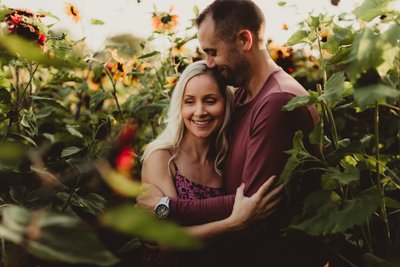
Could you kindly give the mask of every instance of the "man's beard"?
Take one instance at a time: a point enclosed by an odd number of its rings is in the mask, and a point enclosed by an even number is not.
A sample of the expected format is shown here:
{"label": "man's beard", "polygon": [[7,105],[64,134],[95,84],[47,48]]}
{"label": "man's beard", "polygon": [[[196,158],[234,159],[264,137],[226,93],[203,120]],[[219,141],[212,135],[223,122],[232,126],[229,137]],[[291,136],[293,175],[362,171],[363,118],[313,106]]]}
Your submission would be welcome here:
{"label": "man's beard", "polygon": [[226,76],[224,77],[227,84],[231,86],[237,87],[241,87],[245,86],[249,78],[250,65],[245,58],[241,57],[237,58],[232,61],[231,67],[227,68],[226,71]]}

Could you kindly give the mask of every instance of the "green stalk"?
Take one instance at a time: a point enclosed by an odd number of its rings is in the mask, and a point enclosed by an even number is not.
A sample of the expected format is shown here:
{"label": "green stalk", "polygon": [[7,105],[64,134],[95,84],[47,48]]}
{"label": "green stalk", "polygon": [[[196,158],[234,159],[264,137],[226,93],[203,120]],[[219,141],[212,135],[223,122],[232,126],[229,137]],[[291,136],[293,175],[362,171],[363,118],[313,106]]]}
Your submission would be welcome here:
{"label": "green stalk", "polygon": [[319,33],[317,29],[315,31],[317,37],[319,53],[320,55],[320,61],[322,70],[323,78],[323,82],[324,88],[325,88],[327,81],[327,75],[325,62],[323,56],[321,42],[319,37]]}
{"label": "green stalk", "polygon": [[[376,184],[379,191],[382,197],[381,198],[381,203],[380,208],[378,211],[381,217],[384,222],[384,226],[386,233],[385,238],[388,245],[392,244],[391,243],[390,231],[384,199],[384,191],[381,183],[380,168],[379,164],[376,163]],[[377,162],[381,161],[380,160],[379,145],[379,107],[378,103],[375,103],[374,111],[374,115],[375,145],[375,157]]]}
{"label": "green stalk", "polygon": [[123,113],[120,106],[119,101],[117,97],[116,83],[113,78],[109,70],[105,67],[104,69],[112,84],[113,90],[112,94],[117,106],[118,112],[119,112],[123,123],[125,123],[125,121]]}
{"label": "green stalk", "polygon": [[34,75],[36,72],[39,66],[39,64],[38,63],[33,71],[32,71],[28,69],[30,74],[30,78],[27,85],[25,87],[20,97],[17,101],[17,105],[18,111],[22,110],[21,103],[24,97],[26,92],[33,80]]}
{"label": "green stalk", "polygon": [[[328,123],[330,124],[332,137],[333,144],[336,150],[339,148],[338,142],[339,138],[338,137],[336,125],[332,111],[328,104],[323,99],[321,102],[323,108],[325,109]],[[327,75],[326,66],[322,51],[322,47],[320,39],[318,30],[316,29],[315,31],[317,36],[318,46],[320,57],[320,62],[322,70],[323,82],[323,88],[321,88],[321,93],[326,88],[327,82]]]}
{"label": "green stalk", "polygon": [[6,132],[3,138],[2,142],[5,143],[8,137],[9,132],[10,132],[12,125],[12,121],[10,117],[9,119],[9,123],[7,127]]}

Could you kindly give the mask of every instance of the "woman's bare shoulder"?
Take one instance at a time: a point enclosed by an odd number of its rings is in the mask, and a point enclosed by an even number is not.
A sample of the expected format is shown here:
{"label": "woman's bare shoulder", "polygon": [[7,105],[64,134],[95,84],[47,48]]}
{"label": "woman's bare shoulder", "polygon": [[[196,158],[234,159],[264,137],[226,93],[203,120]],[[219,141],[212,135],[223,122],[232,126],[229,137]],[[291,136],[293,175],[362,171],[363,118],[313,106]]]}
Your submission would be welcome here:
{"label": "woman's bare shoulder", "polygon": [[169,159],[170,159],[171,155],[168,149],[158,149],[154,151],[143,161],[143,165],[154,163],[160,164],[161,163],[168,163]]}

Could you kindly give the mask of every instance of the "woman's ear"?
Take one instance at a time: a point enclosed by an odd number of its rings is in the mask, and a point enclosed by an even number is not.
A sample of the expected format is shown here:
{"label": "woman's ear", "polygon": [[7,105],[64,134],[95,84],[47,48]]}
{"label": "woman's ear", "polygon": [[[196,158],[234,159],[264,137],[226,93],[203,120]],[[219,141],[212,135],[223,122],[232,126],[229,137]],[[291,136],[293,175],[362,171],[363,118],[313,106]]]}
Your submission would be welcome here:
{"label": "woman's ear", "polygon": [[249,51],[251,49],[253,42],[253,38],[252,33],[248,30],[240,30],[237,35],[238,41],[240,45],[245,51]]}

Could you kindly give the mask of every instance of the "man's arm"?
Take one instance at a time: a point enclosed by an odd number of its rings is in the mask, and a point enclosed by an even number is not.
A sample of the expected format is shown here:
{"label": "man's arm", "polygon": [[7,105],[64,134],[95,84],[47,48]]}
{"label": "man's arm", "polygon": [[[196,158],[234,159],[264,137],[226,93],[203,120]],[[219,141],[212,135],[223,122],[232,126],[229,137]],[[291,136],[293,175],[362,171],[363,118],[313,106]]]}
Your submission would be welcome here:
{"label": "man's arm", "polygon": [[[231,214],[235,195],[228,195],[205,199],[199,200],[189,200],[179,199],[176,197],[171,197],[171,195],[167,195],[170,197],[170,211],[168,218],[184,226],[191,225],[196,225],[224,219],[228,217]],[[147,180],[147,183],[142,183],[142,194],[136,199],[137,205],[143,209],[150,211],[154,210],[154,208],[159,202],[162,197],[166,195],[157,185]]]}
{"label": "man's arm", "polygon": [[273,188],[273,184],[276,177],[272,177],[265,182],[253,196],[247,197],[244,196],[244,183],[239,187],[236,192],[233,209],[231,214],[229,217],[222,220],[215,221],[208,223],[194,226],[190,226],[185,228],[189,233],[202,240],[207,240],[213,238],[213,239],[224,234],[244,229],[253,222],[265,218],[275,211],[282,199],[281,194],[283,187],[283,185]]}

